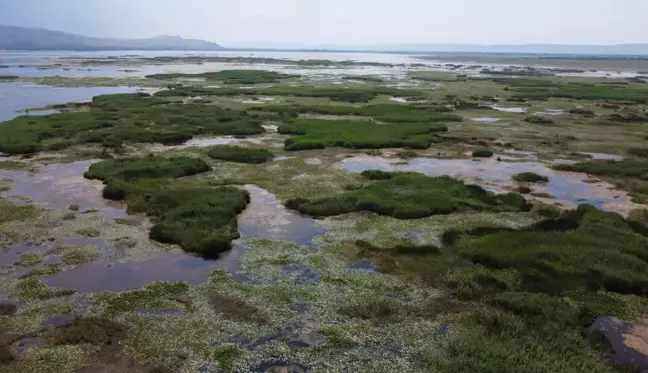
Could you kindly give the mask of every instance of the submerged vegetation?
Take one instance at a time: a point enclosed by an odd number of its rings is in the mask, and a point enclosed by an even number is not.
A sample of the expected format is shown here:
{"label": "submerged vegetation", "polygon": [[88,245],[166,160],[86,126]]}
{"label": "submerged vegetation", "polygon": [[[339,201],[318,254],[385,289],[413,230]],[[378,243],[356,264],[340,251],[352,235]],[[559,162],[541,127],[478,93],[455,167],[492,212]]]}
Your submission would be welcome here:
{"label": "submerged vegetation", "polygon": [[488,211],[523,211],[528,209],[527,203],[521,195],[513,193],[502,195],[494,195],[487,192],[480,187],[473,185],[466,185],[455,179],[448,177],[431,177],[415,174],[392,174],[378,171],[365,173],[368,178],[380,180],[364,188],[337,196],[310,201],[306,200],[291,200],[286,203],[287,207],[316,217],[331,216],[360,211],[368,211],[401,219],[415,219],[438,214],[447,214],[459,211],[483,210]]}

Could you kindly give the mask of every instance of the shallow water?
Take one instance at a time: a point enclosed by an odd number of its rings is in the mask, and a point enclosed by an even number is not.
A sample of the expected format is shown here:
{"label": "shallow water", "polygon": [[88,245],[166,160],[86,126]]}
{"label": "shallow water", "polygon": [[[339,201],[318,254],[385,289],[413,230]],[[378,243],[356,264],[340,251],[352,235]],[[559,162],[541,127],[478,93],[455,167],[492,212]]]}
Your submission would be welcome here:
{"label": "shallow water", "polygon": [[[248,250],[245,246],[245,240],[259,238],[309,245],[315,237],[325,233],[326,229],[312,219],[287,209],[270,193],[258,186],[247,185],[243,187],[251,194],[251,201],[245,211],[239,215],[238,220],[241,239],[235,242],[231,251],[222,254],[217,260],[207,260],[181,252],[159,253],[147,261],[131,263],[116,263],[96,262],[80,266],[74,269],[51,276],[47,280],[47,284],[67,289],[74,289],[81,293],[108,291],[120,291],[139,288],[153,281],[186,281],[192,284],[200,284],[205,282],[212,271],[216,269],[227,269],[235,280],[245,281],[245,278],[236,276],[236,272],[241,268],[240,259]],[[294,268],[286,268],[286,270],[297,270]]]}
{"label": "shallow water", "polygon": [[78,205],[81,212],[92,209],[96,209],[104,216],[111,219],[127,217],[126,206],[122,203],[103,199],[102,195],[103,185],[101,181],[84,179],[83,175],[93,162],[89,160],[71,163],[46,165],[39,166],[38,171],[34,172],[10,170],[0,170],[0,179],[12,179],[11,189],[2,195],[6,197],[26,197],[32,200],[38,206],[51,209],[66,210],[72,205]]}
{"label": "shallow water", "polygon": [[536,112],[535,114],[537,115],[541,115],[558,116],[566,114],[566,111],[559,109],[548,109],[548,110],[540,112]]}
{"label": "shallow water", "polygon": [[489,117],[477,117],[475,118],[471,118],[471,120],[475,122],[494,123],[499,121],[503,119],[499,118]]}
{"label": "shallow water", "polygon": [[624,157],[619,155],[602,153],[584,152],[578,152],[581,154],[587,155],[592,157],[592,159],[599,160],[609,160],[620,161],[624,159]]}
{"label": "shallow water", "polygon": [[588,329],[589,334],[595,331],[603,333],[607,338],[611,345],[614,355],[606,358],[608,364],[613,365],[619,365],[623,364],[635,366],[639,368],[638,372],[648,372],[648,338],[647,340],[648,325],[639,321],[636,325],[621,322],[609,316],[600,315]]}
{"label": "shallow water", "polygon": [[616,190],[611,184],[604,182],[589,183],[584,181],[590,179],[586,174],[557,171],[551,169],[541,163],[533,162],[499,162],[494,159],[482,160],[460,159],[443,160],[432,158],[415,158],[404,164],[394,164],[403,161],[378,157],[361,156],[346,159],[341,162],[342,167],[352,172],[358,173],[370,169],[411,171],[433,176],[447,175],[457,177],[467,182],[474,183],[487,187],[491,190],[502,192],[513,189],[516,185],[512,180],[513,175],[523,172],[532,172],[549,177],[549,182],[532,185],[535,193],[547,193],[555,199],[543,199],[548,203],[558,202],[567,207],[572,207],[585,203],[591,204],[601,209],[627,214],[634,206],[625,192]]}
{"label": "shallow water", "polygon": [[494,105],[490,107],[498,111],[513,113],[525,113],[528,109],[524,107],[502,107],[495,105]]}
{"label": "shallow water", "polygon": [[[25,114],[16,111],[27,109],[41,107],[54,104],[60,104],[83,101],[91,99],[95,96],[104,94],[127,93],[139,91],[139,87],[81,87],[65,88],[28,84],[20,82],[9,82],[7,83],[0,83],[0,121],[6,121]],[[40,112],[33,112],[32,114],[43,114]]]}

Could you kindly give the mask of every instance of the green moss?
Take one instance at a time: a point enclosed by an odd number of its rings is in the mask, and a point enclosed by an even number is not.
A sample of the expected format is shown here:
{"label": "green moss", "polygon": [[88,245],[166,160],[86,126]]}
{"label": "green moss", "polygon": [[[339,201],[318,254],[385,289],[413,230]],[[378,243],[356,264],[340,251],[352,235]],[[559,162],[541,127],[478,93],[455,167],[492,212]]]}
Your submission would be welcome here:
{"label": "green moss", "polygon": [[326,337],[327,343],[329,345],[336,348],[349,348],[356,347],[359,343],[354,339],[354,335],[357,328],[353,328],[353,326],[331,326],[321,329],[322,334]]}
{"label": "green moss", "polygon": [[247,148],[232,146],[214,146],[208,149],[208,153],[209,157],[216,159],[233,162],[259,164],[272,160],[274,156],[271,152],[265,149]]}
{"label": "green moss", "polygon": [[544,176],[531,172],[526,172],[513,175],[512,179],[515,181],[520,182],[538,183],[539,182],[545,183],[549,181],[548,177]]}
{"label": "green moss", "polygon": [[209,304],[214,311],[221,314],[225,317],[232,320],[260,324],[264,324],[268,322],[268,317],[259,309],[250,305],[241,299],[230,295],[220,293],[210,289],[205,295]]}
{"label": "green moss", "polygon": [[306,200],[292,200],[287,202],[285,206],[316,217],[338,215],[358,211],[370,211],[402,219],[409,219],[420,218],[437,214],[448,214],[456,211],[479,210],[502,211],[520,211],[528,208],[524,198],[515,194],[496,196],[488,193],[480,187],[472,185],[465,185],[461,182],[449,177],[433,177],[414,174],[410,175],[400,175],[387,180],[378,181],[362,189],[347,192],[337,196],[310,201]]}

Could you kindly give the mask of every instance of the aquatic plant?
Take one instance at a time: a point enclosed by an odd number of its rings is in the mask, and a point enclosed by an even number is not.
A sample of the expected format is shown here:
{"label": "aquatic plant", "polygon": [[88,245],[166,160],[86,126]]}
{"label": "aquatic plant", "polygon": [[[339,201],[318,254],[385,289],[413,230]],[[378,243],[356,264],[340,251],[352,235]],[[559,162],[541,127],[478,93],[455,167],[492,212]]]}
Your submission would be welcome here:
{"label": "aquatic plant", "polygon": [[524,121],[529,123],[547,125],[551,125],[555,123],[552,119],[536,115],[532,115],[525,118]]}
{"label": "aquatic plant", "polygon": [[317,119],[299,119],[281,125],[278,129],[279,133],[297,135],[286,140],[285,144],[286,150],[322,149],[335,146],[359,149],[376,149],[381,148],[404,147],[419,149],[427,149],[434,142],[441,142],[440,138],[431,133],[448,130],[444,125],[406,123],[400,124],[378,124],[374,122],[359,120],[355,121],[345,120],[336,121]]}
{"label": "aquatic plant", "polygon": [[272,160],[274,157],[273,153],[265,149],[246,148],[235,146],[213,146],[208,149],[208,153],[209,157],[216,159],[233,162],[247,163],[260,164]]}
{"label": "aquatic plant", "polygon": [[[439,214],[447,214],[458,211],[482,210],[495,211],[523,211],[528,209],[528,205],[522,196],[512,193],[499,196],[490,194],[478,186],[472,185],[464,185],[461,181],[448,177],[431,177],[414,174],[401,174],[394,177],[377,181],[370,185],[361,189],[346,192],[337,196],[329,197],[315,200],[291,200],[286,203],[286,207],[317,217],[330,216],[359,211],[368,211],[401,219],[414,219]],[[372,173],[371,177],[383,177],[384,174]]]}
{"label": "aquatic plant", "polygon": [[479,149],[472,152],[472,156],[478,158],[488,158],[492,157],[494,153],[491,150],[487,149]]}
{"label": "aquatic plant", "polygon": [[519,182],[523,182],[536,183],[541,182],[545,183],[549,181],[548,177],[544,176],[531,172],[522,172],[524,173],[520,173],[513,175],[512,179],[515,181]]}

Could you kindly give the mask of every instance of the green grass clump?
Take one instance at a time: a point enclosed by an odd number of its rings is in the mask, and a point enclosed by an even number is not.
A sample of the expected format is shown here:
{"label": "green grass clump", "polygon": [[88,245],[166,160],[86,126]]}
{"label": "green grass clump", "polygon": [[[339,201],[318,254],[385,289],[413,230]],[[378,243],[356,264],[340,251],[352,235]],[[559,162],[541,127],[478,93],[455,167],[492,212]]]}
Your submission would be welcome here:
{"label": "green grass clump", "polygon": [[374,82],[380,83],[384,82],[384,80],[378,77],[372,76],[346,76],[341,79],[348,80],[354,80],[359,81]]}
{"label": "green grass clump", "polygon": [[473,157],[482,158],[488,158],[492,157],[494,153],[491,150],[487,149],[480,149],[473,151],[472,154]]}
{"label": "green grass clump", "polygon": [[18,76],[10,75],[0,75],[0,81],[7,80],[14,80],[19,78]]}
{"label": "green grass clump", "polygon": [[595,113],[593,111],[585,109],[579,108],[576,108],[568,110],[568,113],[576,115],[581,115],[587,117],[594,117],[595,115]]}
{"label": "green grass clump", "polygon": [[554,122],[552,119],[536,115],[532,115],[525,118],[524,121],[530,123],[536,124],[549,125],[554,124]]}
{"label": "green grass clump", "polygon": [[0,169],[15,170],[19,170],[28,168],[28,165],[22,162],[14,161],[0,161]]}
{"label": "green grass clump", "polygon": [[595,100],[618,101],[625,101],[642,104],[647,102],[648,90],[643,84],[618,85],[568,82],[561,82],[544,79],[537,79],[526,78],[522,79],[494,79],[493,82],[504,84],[511,87],[517,93],[512,97],[540,100],[546,100],[550,98],[564,98],[578,100]]}
{"label": "green grass clump", "polygon": [[236,361],[243,355],[243,351],[239,347],[235,345],[222,345],[214,350],[213,355],[214,360],[218,363],[219,368],[226,372],[233,372],[234,370]]}
{"label": "green grass clump", "polygon": [[539,183],[545,183],[549,181],[548,177],[531,172],[522,172],[524,173],[520,173],[513,175],[512,179],[515,181],[520,182]]}
{"label": "green grass clump", "polygon": [[60,258],[62,262],[68,265],[75,265],[89,263],[96,259],[99,255],[99,251],[97,248],[90,246],[86,247],[73,247],[63,248],[60,254]]}
{"label": "green grass clump", "polygon": [[209,157],[216,159],[233,162],[260,164],[272,160],[274,157],[273,153],[265,149],[260,149],[246,148],[235,146],[214,146],[209,148],[208,153]]}
{"label": "green grass clump", "polygon": [[484,210],[493,211],[519,211],[528,209],[527,203],[522,196],[512,193],[505,195],[497,196],[489,193],[476,185],[464,185],[461,181],[448,177],[431,177],[414,174],[409,175],[399,175],[390,179],[377,181],[366,187],[358,190],[350,191],[340,195],[311,201],[305,200],[291,200],[286,203],[287,207],[317,217],[330,216],[359,211],[370,211],[382,215],[390,216],[400,219],[414,219],[439,214],[447,214],[457,211]]}
{"label": "green grass clump", "polygon": [[292,75],[279,73],[271,71],[259,70],[223,70],[216,72],[209,72],[194,74],[184,74],[180,73],[166,74],[159,74],[147,75],[146,78],[164,80],[183,78],[203,78],[209,80],[216,80],[221,81],[226,84],[252,84],[277,83],[281,80],[299,77],[299,75]]}
{"label": "green grass clump", "polygon": [[62,113],[40,116],[22,116],[3,123],[0,127],[0,152],[11,154],[35,153],[53,146],[59,150],[71,145],[92,143],[101,144],[106,147],[121,147],[125,143],[161,143],[167,145],[181,144],[196,135],[249,135],[262,133],[261,121],[256,114],[226,109],[211,105],[173,103],[141,93],[98,96],[94,98],[88,111]]}
{"label": "green grass clump", "polygon": [[213,257],[223,252],[231,249],[231,241],[240,237],[238,230],[237,215],[242,212],[250,201],[250,197],[247,191],[231,187],[221,188],[177,188],[160,191],[151,197],[146,206],[146,211],[151,215],[156,216],[155,223],[150,232],[150,238],[163,243],[179,244],[186,251],[198,254],[204,257]]}
{"label": "green grass clump", "polygon": [[127,181],[131,181],[143,178],[174,178],[193,175],[208,171],[211,169],[204,161],[198,158],[188,157],[171,157],[167,158],[163,157],[150,156],[148,157],[135,157],[105,160],[91,165],[89,169],[83,176],[88,179],[96,179],[104,181],[109,181],[116,179]]}
{"label": "green grass clump", "polygon": [[434,142],[440,142],[440,138],[432,133],[447,130],[445,126],[441,125],[413,123],[391,124],[380,124],[370,121],[359,120],[355,121],[345,120],[299,119],[282,125],[277,130],[283,134],[298,135],[285,140],[286,150],[322,149],[328,147],[341,147],[357,149],[373,149],[399,147],[406,147],[420,149],[427,149]]}
{"label": "green grass clump", "polygon": [[[457,245],[457,250],[472,261],[493,268],[514,268],[523,274],[522,286],[531,291],[559,292],[580,287],[603,288],[615,292],[648,295],[648,239],[634,232],[630,225],[619,215],[600,211],[591,206],[584,205],[563,218],[529,231],[500,232],[462,241]],[[574,224],[578,226],[574,229],[570,229]]]}
{"label": "green grass clump", "polygon": [[50,338],[53,344],[59,345],[82,344],[104,345],[113,344],[118,340],[123,338],[126,332],[122,326],[110,320],[98,318],[81,318],[75,320],[68,324],[57,328],[52,332]]}
{"label": "green grass clump", "polygon": [[154,282],[141,289],[119,293],[104,293],[97,295],[95,302],[105,307],[105,312],[112,317],[124,312],[143,310],[162,309],[167,308],[170,304],[177,306],[177,299],[185,299],[190,289],[189,285],[184,282]]}
{"label": "green grass clump", "polygon": [[23,267],[28,267],[33,266],[39,264],[42,260],[42,255],[38,253],[24,253],[26,254],[22,254],[16,264]]}
{"label": "green grass clump", "polygon": [[645,179],[648,175],[648,162],[644,160],[625,159],[620,161],[606,160],[592,160],[569,165],[565,164],[561,165],[555,165],[553,168],[557,170],[577,172],[581,172],[594,175],[603,176],[615,176],[636,178]]}

